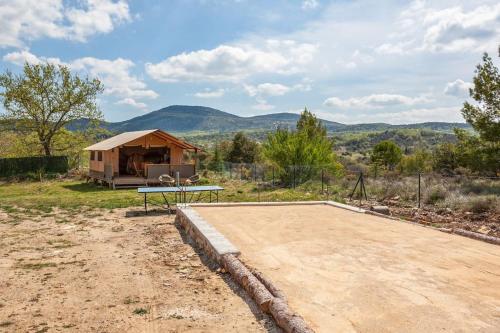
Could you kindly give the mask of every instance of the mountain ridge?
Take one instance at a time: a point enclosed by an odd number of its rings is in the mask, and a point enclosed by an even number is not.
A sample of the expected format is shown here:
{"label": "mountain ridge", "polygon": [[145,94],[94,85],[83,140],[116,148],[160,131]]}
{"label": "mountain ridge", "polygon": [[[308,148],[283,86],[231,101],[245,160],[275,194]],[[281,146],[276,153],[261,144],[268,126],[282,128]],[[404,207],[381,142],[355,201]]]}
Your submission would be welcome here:
{"label": "mountain ridge", "polygon": [[[236,115],[213,108],[203,106],[171,105],[152,112],[123,121],[117,122],[110,122],[102,121],[100,125],[114,132],[124,132],[151,129],[156,128],[175,133],[204,132],[231,132],[249,130],[272,130],[279,126],[293,128],[301,115],[293,113],[276,113],[246,117]],[[402,128],[417,129],[429,129],[439,131],[452,131],[453,127],[466,128],[471,128],[467,123],[429,122],[410,124],[394,125],[383,123],[345,124],[328,120],[320,119],[329,132],[362,131],[379,131]],[[71,131],[86,125],[86,120],[82,119],[67,126]]]}

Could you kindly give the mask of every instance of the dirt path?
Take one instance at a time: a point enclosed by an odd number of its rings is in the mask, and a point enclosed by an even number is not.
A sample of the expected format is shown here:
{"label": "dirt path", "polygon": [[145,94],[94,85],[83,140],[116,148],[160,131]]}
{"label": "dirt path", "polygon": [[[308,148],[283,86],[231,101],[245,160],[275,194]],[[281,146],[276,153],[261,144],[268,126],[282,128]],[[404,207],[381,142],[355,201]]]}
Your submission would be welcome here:
{"label": "dirt path", "polygon": [[316,332],[431,332],[442,331],[465,332],[498,332],[500,325],[500,246],[490,244],[413,225],[324,205],[295,206],[197,207],[197,211],[229,239],[241,252],[242,260],[259,270],[285,292],[291,308],[304,317]]}
{"label": "dirt path", "polygon": [[175,225],[173,217],[159,216],[138,216],[123,209],[112,212],[104,211],[65,216],[67,223],[56,223],[65,212],[57,212],[20,221],[14,221],[3,211],[0,216],[0,332],[51,332],[56,331],[105,332],[276,332],[275,327],[267,316],[263,316],[226,275],[220,275],[206,266],[204,257],[199,255],[186,241]]}

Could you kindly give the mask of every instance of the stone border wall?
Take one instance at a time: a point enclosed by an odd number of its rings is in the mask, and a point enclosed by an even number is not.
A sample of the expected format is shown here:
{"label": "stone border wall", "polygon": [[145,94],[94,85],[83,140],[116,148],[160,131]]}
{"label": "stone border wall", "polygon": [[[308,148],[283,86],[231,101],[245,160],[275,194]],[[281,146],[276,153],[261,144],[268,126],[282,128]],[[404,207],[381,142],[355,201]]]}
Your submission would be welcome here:
{"label": "stone border wall", "polygon": [[249,295],[256,303],[263,312],[271,314],[278,325],[288,333],[313,333],[314,331],[310,329],[302,317],[292,311],[289,307],[284,294],[259,272],[248,267],[238,259],[240,251],[228,240],[206,221],[193,209],[189,206],[177,207],[176,219],[179,224],[184,228],[186,232],[210,257],[213,260],[223,267],[230,273],[232,277]]}

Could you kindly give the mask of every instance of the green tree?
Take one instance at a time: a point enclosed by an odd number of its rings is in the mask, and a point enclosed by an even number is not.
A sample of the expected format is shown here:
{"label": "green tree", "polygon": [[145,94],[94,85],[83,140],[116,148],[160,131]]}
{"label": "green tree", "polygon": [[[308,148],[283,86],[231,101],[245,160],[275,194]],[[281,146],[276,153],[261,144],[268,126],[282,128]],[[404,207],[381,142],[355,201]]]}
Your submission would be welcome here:
{"label": "green tree", "polygon": [[478,132],[482,140],[498,145],[500,141],[500,74],[498,69],[493,63],[491,58],[486,52],[483,56],[483,63],[477,65],[473,82],[474,86],[470,90],[470,96],[479,104],[475,105],[465,102],[462,110],[462,114],[467,122],[471,124],[474,129]]}
{"label": "green tree", "polygon": [[432,170],[432,156],[430,152],[426,150],[422,149],[416,149],[413,154],[403,156],[400,162],[399,167],[401,173],[414,174],[420,172],[426,172]]}
{"label": "green tree", "polygon": [[77,74],[72,74],[68,67],[46,63],[33,65],[25,63],[22,74],[16,75],[9,71],[0,75],[0,85],[3,89],[0,94],[6,113],[6,117],[15,120],[17,129],[30,133],[35,133],[38,141],[43,149],[43,153],[48,156],[52,154],[54,139],[62,130],[65,125],[72,121],[83,118],[92,119],[101,119],[102,115],[96,104],[96,96],[104,90],[99,79],[80,78]]}
{"label": "green tree", "polygon": [[322,168],[332,173],[338,173],[343,169],[333,150],[333,141],[328,138],[326,134],[326,130],[313,114],[306,110],[302,113],[297,125],[297,129],[294,131],[284,128],[279,128],[273,133],[269,134],[263,145],[263,155],[267,159],[275,166],[280,177],[285,183],[289,184],[293,181],[299,182],[307,180]]}
{"label": "green tree", "polygon": [[500,172],[500,145],[486,141],[475,135],[471,134],[465,130],[455,129],[455,134],[457,137],[458,141],[456,145],[456,153],[458,165],[470,169],[471,171],[483,174],[489,174],[494,175]]}
{"label": "green tree", "polygon": [[220,172],[223,170],[224,163],[222,157],[219,146],[220,145],[216,144],[214,150],[214,152],[210,161],[208,164],[208,169],[213,171]]}
{"label": "green tree", "polygon": [[227,155],[227,161],[235,163],[253,163],[257,160],[258,152],[258,145],[255,141],[251,140],[242,132],[237,132],[234,137]]}
{"label": "green tree", "polygon": [[313,114],[305,108],[296,124],[297,131],[305,133],[309,138],[320,137],[325,137],[326,139],[327,134],[326,127],[322,125],[321,121]]}
{"label": "green tree", "polygon": [[434,150],[432,156],[433,169],[437,171],[443,172],[444,171],[449,173],[456,169],[458,166],[457,148],[456,148],[455,144],[449,143],[444,143],[437,146]]}
{"label": "green tree", "polygon": [[395,166],[399,163],[402,157],[402,152],[398,145],[396,145],[393,141],[385,140],[375,145],[372,150],[371,157],[371,162],[375,164],[380,165],[384,167],[389,170],[393,170]]}

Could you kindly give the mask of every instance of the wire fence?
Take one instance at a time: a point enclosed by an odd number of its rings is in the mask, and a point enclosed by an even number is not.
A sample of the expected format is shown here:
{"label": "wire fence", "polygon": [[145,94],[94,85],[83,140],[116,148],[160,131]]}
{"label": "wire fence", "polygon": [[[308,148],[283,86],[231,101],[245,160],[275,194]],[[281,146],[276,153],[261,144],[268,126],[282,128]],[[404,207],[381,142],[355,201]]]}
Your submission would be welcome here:
{"label": "wire fence", "polygon": [[280,168],[270,165],[255,163],[233,163],[225,162],[215,173],[220,177],[228,179],[255,183],[258,188],[263,190],[279,188],[319,192],[327,197],[335,196],[353,200],[359,200],[359,205],[364,201],[388,202],[395,201],[418,208],[433,206],[448,207],[452,208],[464,201],[467,196],[490,196],[500,200],[500,177],[494,176],[460,175],[443,175],[436,173],[417,173],[405,175],[394,172],[377,173],[376,175],[356,170],[344,170],[340,172],[328,166],[294,165]]}

